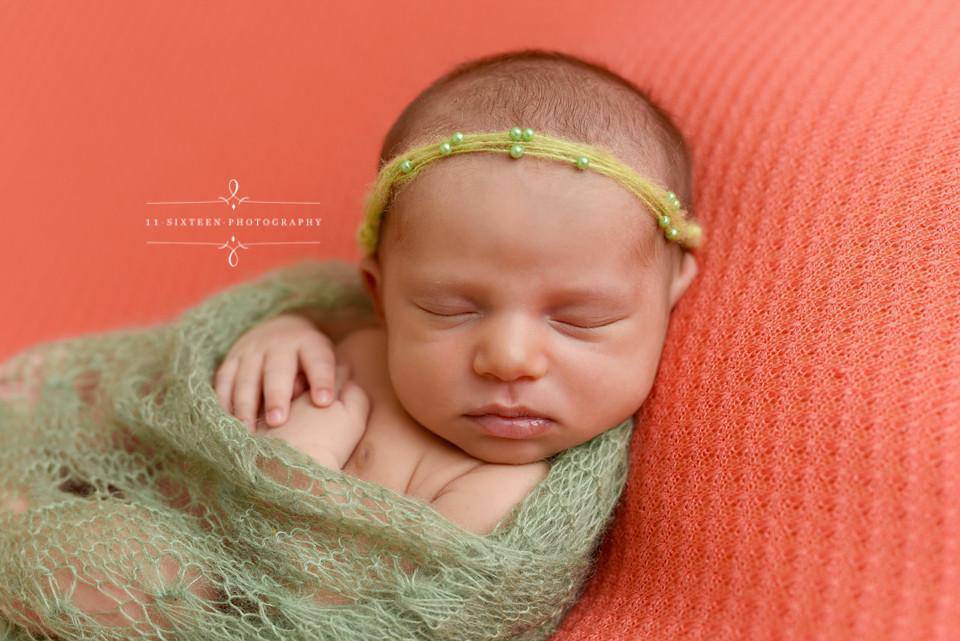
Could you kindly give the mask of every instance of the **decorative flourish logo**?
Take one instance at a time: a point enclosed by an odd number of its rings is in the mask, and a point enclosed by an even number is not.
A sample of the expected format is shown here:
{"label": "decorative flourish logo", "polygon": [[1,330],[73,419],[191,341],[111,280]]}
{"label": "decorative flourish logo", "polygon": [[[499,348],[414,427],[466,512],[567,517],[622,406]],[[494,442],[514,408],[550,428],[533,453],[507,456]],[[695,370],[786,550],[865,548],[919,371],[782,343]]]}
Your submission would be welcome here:
{"label": "decorative flourish logo", "polygon": [[[228,263],[231,267],[235,267],[238,262],[236,251],[238,248],[247,249],[248,247],[236,240],[235,236],[232,235],[229,241],[218,247],[220,249],[228,248],[230,250],[228,256]],[[234,242],[238,243],[234,247]]]}
{"label": "decorative flourish logo", "polygon": [[[318,227],[322,218],[286,218],[282,217],[262,218],[234,218],[206,217],[204,218],[146,218],[146,227],[219,227],[224,226],[232,228],[263,227]],[[312,201],[276,201],[254,200],[247,196],[239,197],[239,180],[230,177],[227,184],[228,194],[212,200],[184,201],[148,201],[146,205],[164,206],[169,205],[187,205],[224,203],[230,207],[231,212],[236,212],[240,204],[295,205],[319,205],[323,203]],[[321,241],[240,242],[234,232],[225,243],[195,241],[146,241],[149,245],[209,245],[228,250],[227,263],[232,269],[239,263],[237,250],[262,245],[317,244]]]}
{"label": "decorative flourish logo", "polygon": [[232,199],[236,198],[239,186],[239,182],[235,179],[231,178],[228,182],[228,187],[231,193],[226,197],[221,196],[217,198],[230,205],[232,210],[236,210],[237,205],[249,200],[249,198],[245,196],[236,200],[236,202],[231,202]]}

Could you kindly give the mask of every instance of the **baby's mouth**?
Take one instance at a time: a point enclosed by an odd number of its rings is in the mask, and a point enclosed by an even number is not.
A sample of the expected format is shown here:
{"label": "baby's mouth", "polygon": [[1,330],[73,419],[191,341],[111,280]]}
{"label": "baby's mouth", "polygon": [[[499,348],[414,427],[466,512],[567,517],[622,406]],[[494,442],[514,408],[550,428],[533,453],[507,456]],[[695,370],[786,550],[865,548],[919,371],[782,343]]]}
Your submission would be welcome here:
{"label": "baby's mouth", "polygon": [[552,420],[544,417],[530,416],[521,416],[507,417],[495,414],[485,414],[481,415],[465,415],[479,426],[483,431],[493,436],[511,439],[527,439],[536,437],[550,430],[554,424]]}

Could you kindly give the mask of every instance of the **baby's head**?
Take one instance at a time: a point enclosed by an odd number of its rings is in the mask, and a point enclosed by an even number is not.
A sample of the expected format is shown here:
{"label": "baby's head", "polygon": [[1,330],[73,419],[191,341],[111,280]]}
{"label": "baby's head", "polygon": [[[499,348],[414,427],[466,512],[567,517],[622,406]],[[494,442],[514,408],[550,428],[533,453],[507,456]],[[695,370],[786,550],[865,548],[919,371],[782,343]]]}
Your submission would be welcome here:
{"label": "baby's head", "polygon": [[[387,332],[389,376],[401,405],[418,423],[477,458],[488,462],[518,464],[536,461],[587,441],[632,416],[647,398],[656,374],[671,310],[697,272],[694,256],[667,238],[650,209],[616,179],[546,158],[477,152],[454,154],[426,165],[414,179],[394,188],[383,215],[376,252],[360,261],[361,275]],[[626,81],[604,69],[559,53],[529,51],[492,56],[457,67],[421,93],[403,112],[384,140],[380,166],[423,144],[449,139],[452,132],[506,132],[518,124],[546,135],[605,148],[651,183],[674,192],[691,214],[691,172],[683,139],[664,114]],[[471,414],[497,413],[487,405],[520,406],[549,419],[545,427],[521,435],[516,427],[498,428],[494,418],[474,419]]]}

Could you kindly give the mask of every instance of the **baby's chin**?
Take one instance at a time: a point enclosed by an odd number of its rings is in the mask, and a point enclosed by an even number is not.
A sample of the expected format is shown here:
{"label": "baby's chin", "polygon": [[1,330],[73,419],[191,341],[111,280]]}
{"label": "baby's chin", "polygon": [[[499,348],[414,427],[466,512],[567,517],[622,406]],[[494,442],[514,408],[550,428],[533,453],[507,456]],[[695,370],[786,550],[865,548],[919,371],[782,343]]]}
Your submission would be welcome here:
{"label": "baby's chin", "polygon": [[553,453],[543,448],[532,447],[528,442],[524,447],[517,447],[513,445],[506,445],[497,443],[484,446],[471,448],[474,451],[466,451],[473,457],[486,463],[496,464],[523,465],[545,460]]}
{"label": "baby's chin", "polygon": [[521,446],[510,444],[493,443],[483,447],[478,447],[474,457],[488,463],[518,465],[527,464],[547,459],[553,452],[539,444],[526,442]]}

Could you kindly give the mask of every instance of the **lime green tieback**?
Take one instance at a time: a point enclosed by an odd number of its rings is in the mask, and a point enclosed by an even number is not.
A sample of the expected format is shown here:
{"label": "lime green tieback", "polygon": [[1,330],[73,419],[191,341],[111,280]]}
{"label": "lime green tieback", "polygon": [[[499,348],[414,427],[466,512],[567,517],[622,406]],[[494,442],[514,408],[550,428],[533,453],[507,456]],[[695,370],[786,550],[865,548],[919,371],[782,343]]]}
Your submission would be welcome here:
{"label": "lime green tieback", "polygon": [[371,254],[376,250],[383,210],[389,198],[392,187],[413,180],[425,166],[436,159],[462,153],[477,152],[507,153],[513,160],[529,156],[553,159],[569,164],[581,171],[588,168],[615,179],[638,197],[652,214],[667,241],[675,242],[688,249],[695,249],[703,243],[701,226],[688,218],[677,196],[671,192],[640,176],[635,170],[621,162],[611,153],[598,147],[536,133],[530,128],[514,127],[507,132],[454,133],[450,138],[439,143],[431,143],[414,148],[395,158],[383,167],[366,198],[363,221],[357,233],[357,239],[365,254]]}

